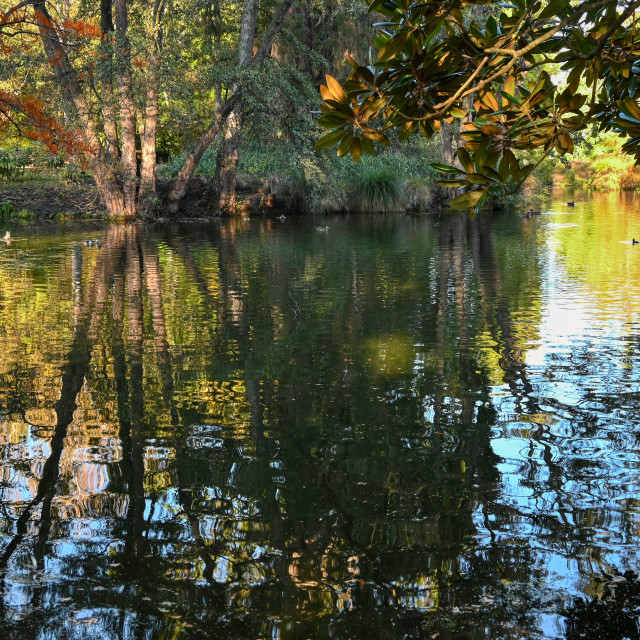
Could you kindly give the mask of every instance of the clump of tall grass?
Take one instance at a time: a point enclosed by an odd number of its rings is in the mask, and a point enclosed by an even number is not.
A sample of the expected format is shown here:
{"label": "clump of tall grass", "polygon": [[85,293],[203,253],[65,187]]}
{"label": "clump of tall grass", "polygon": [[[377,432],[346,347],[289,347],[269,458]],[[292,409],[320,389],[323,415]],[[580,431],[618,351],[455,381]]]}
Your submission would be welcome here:
{"label": "clump of tall grass", "polygon": [[403,176],[390,167],[382,165],[377,166],[363,166],[355,175],[349,191],[350,208],[354,211],[365,212],[393,212],[404,211]]}

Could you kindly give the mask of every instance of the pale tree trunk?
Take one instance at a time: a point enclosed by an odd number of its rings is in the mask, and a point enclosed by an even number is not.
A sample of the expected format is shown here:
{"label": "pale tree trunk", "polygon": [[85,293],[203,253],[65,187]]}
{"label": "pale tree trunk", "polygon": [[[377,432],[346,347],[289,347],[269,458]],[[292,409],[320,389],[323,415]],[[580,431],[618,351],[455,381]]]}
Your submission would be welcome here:
{"label": "pale tree trunk", "polygon": [[[213,120],[197,142],[193,149],[189,152],[167,196],[166,207],[168,214],[177,214],[179,203],[185,193],[189,181],[192,177],[205,151],[219,133],[230,114],[240,102],[243,87],[239,86],[221,107],[219,113],[215,114]],[[260,64],[270,52],[273,43],[293,3],[293,0],[283,0],[275,13],[271,23],[264,34],[257,52],[251,59],[248,66],[254,67]]]}
{"label": "pale tree trunk", "polygon": [[122,181],[123,203],[122,215],[126,220],[137,216],[137,192],[138,188],[136,146],[136,119],[130,59],[130,46],[128,34],[127,0],[115,0],[116,70],[120,107],[120,115],[122,146]]}
{"label": "pale tree trunk", "polygon": [[443,164],[453,165],[454,161],[454,151],[453,147],[454,143],[453,127],[451,123],[443,122],[441,129],[441,143],[442,147],[441,152],[441,156]]}
{"label": "pale tree trunk", "polygon": [[[218,205],[221,210],[232,212],[236,207],[236,179],[239,156],[239,148],[244,115],[241,103],[230,115],[227,122],[223,144],[218,155],[215,182],[218,188]],[[251,62],[256,31],[258,8],[258,0],[244,0],[243,12],[238,57],[238,66],[240,70]],[[236,85],[234,92],[238,90]]]}
{"label": "pale tree trunk", "polygon": [[150,56],[147,78],[147,89],[144,128],[142,139],[142,154],[140,176],[140,201],[141,213],[148,213],[153,207],[156,194],[156,171],[157,167],[156,156],[159,86],[160,76],[159,72],[162,41],[161,21],[164,8],[164,0],[155,0],[153,11],[152,27],[153,31],[152,36],[153,49]]}
{"label": "pale tree trunk", "polygon": [[106,152],[112,161],[117,161],[119,157],[119,147],[115,107],[116,101],[113,89],[112,59],[112,48],[109,41],[114,31],[113,18],[113,0],[101,0],[101,12],[102,48],[105,61],[103,75],[101,83],[103,102],[102,110]]}

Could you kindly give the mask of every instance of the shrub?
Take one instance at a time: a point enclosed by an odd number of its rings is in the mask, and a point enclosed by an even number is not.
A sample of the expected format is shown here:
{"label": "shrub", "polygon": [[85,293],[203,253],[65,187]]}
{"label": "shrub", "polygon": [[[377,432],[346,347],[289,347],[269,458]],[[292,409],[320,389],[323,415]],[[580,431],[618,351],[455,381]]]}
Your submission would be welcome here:
{"label": "shrub", "polygon": [[9,201],[5,201],[0,204],[0,219],[5,220],[11,218],[15,212],[13,204]]}
{"label": "shrub", "polygon": [[421,212],[428,208],[432,201],[431,180],[423,178],[410,178],[405,182],[404,189],[404,200],[405,208],[409,210]]}

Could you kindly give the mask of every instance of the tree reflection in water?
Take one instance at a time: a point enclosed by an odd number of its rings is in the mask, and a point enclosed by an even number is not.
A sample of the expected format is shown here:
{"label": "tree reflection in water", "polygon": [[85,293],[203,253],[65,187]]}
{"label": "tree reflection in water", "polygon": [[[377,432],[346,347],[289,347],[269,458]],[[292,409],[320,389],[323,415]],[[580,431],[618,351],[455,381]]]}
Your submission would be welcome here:
{"label": "tree reflection in water", "polygon": [[[342,234],[315,235],[311,224],[283,233],[266,222],[249,231],[234,222],[190,231],[177,227],[162,232],[138,226],[108,227],[98,250],[69,242],[49,264],[45,284],[35,263],[0,262],[2,321],[8,322],[10,300],[18,300],[15,327],[4,336],[7,358],[0,371],[2,515],[0,519],[3,623],[9,638],[349,637],[531,637],[540,590],[539,560],[524,541],[539,517],[502,498],[498,458],[491,447],[492,431],[501,419],[493,391],[502,384],[519,415],[544,415],[523,357],[539,323],[539,263],[536,246],[510,230],[494,230],[492,220],[445,217],[424,223],[381,218],[352,220]],[[552,536],[566,535],[572,506],[562,491],[563,475],[540,420],[529,436],[542,447],[547,489],[556,495],[555,509],[540,515]],[[35,291],[46,300],[47,315],[33,316]]]}

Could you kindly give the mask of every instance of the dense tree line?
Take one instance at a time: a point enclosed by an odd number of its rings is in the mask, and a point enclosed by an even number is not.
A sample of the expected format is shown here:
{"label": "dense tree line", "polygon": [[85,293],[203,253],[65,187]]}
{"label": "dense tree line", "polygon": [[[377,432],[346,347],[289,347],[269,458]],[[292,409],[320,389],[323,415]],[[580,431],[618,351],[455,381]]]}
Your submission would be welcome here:
{"label": "dense tree line", "polygon": [[[223,137],[216,174],[220,203],[225,208],[234,208],[235,179],[241,130],[248,124],[259,130],[262,120],[269,122],[271,135],[295,135],[312,124],[313,83],[334,67],[335,50],[365,28],[358,25],[342,29],[343,37],[327,38],[338,20],[345,24],[354,11],[366,16],[364,8],[353,4],[276,2],[200,0],[185,4],[168,1],[102,0],[97,8],[85,2],[58,3],[42,0],[3,3],[0,15],[0,40],[4,55],[0,99],[0,125],[6,131],[43,142],[53,151],[62,150],[82,160],[94,177],[109,215],[133,218],[159,208],[174,214],[202,157],[212,143]],[[156,177],[158,154],[176,148],[186,153],[183,165],[169,188],[159,192]]]}
{"label": "dense tree line", "polygon": [[[133,218],[159,210],[174,215],[205,152],[214,144],[219,151],[213,186],[220,209],[235,210],[237,171],[242,134],[265,141],[283,139],[308,148],[317,139],[316,122],[331,130],[317,144],[318,150],[337,145],[339,155],[373,154],[376,144],[389,145],[419,134],[430,140],[436,134],[442,138],[441,185],[464,190],[452,204],[479,209],[492,197],[516,192],[541,160],[553,153],[561,156],[574,150],[574,137],[593,125],[628,137],[623,150],[637,156],[640,148],[636,13],[640,0],[549,1],[515,0],[511,3],[458,0],[439,2],[281,0],[277,2],[202,0],[181,4],[171,0],[101,0],[98,7],[82,1],[2,0],[0,18],[0,128],[73,155],[91,171],[109,215]],[[179,149],[185,159],[170,185],[157,188],[157,161]],[[326,73],[321,118],[314,117],[314,93]]]}

